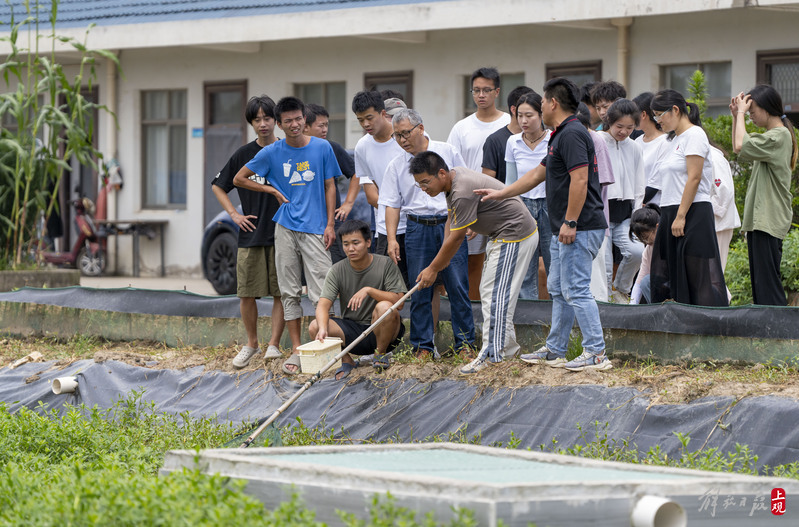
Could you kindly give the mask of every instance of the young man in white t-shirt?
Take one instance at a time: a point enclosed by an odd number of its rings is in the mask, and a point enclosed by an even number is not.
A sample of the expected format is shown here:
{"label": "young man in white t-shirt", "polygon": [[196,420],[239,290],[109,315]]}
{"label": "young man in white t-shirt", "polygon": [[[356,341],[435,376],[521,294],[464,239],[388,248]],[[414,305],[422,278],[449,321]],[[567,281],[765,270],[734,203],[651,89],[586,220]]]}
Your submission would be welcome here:
{"label": "young man in white t-shirt", "polygon": [[[404,102],[395,98],[384,100],[378,91],[362,91],[353,96],[352,109],[359,123],[366,133],[357,143],[354,151],[355,171],[369,203],[376,209],[375,227],[376,233],[375,254],[386,255],[388,245],[385,222],[385,206],[378,204],[380,189],[386,169],[392,160],[404,151],[393,138],[393,128],[391,122],[391,115],[406,107]],[[404,249],[404,238],[406,222],[404,213],[400,217],[397,233],[401,254],[398,264],[407,286],[408,280]]]}
{"label": "young man in white t-shirt", "polygon": [[[478,111],[455,123],[446,141],[456,148],[466,162],[466,167],[476,172],[482,172],[483,147],[487,137],[510,123],[510,115],[496,108],[496,100],[500,92],[500,74],[495,68],[485,67],[475,70],[471,77],[471,92]],[[479,286],[482,268],[485,257],[485,238],[479,235],[468,241],[469,249],[468,265],[469,275],[469,296],[471,300],[480,300]]]}

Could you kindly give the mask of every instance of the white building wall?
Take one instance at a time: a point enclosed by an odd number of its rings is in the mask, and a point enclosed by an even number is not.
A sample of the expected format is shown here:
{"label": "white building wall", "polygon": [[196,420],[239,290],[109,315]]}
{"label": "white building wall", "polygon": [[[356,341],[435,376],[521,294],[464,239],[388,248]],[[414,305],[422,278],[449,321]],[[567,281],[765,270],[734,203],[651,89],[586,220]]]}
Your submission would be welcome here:
{"label": "white building wall", "polygon": [[[203,226],[203,194],[211,183],[204,180],[204,139],[191,137],[191,129],[204,127],[203,83],[247,79],[250,96],[266,93],[276,100],[293,92],[294,83],[346,81],[347,109],[354,94],[363,88],[363,73],[409,70],[414,72],[414,106],[422,113],[428,133],[435,139],[445,140],[452,125],[459,119],[464,105],[463,78],[478,66],[491,65],[506,73],[524,71],[527,85],[541,91],[546,64],[601,60],[604,79],[617,77],[617,34],[615,29],[584,29],[546,25],[529,25],[428,32],[425,44],[347,37],[262,42],[259,51],[246,53],[197,48],[173,48],[121,51],[120,58],[124,75],[118,82],[119,158],[125,177],[125,188],[119,194],[118,218],[164,219],[170,222],[166,230],[166,260],[168,272],[200,274],[200,248]],[[756,51],[799,47],[795,32],[799,14],[773,11],[722,10],[714,12],[635,18],[631,27],[628,92],[631,97],[643,91],[659,89],[659,65],[732,60],[732,87],[742,91],[755,84]],[[140,92],[146,89],[186,89],[188,93],[188,116],[187,205],[181,210],[142,210]],[[158,272],[158,240],[142,240],[142,269],[145,274]],[[130,241],[125,237],[120,240],[119,269],[124,273],[131,272]],[[346,147],[353,148],[362,131],[348,111]],[[101,101],[103,74],[99,74]]]}

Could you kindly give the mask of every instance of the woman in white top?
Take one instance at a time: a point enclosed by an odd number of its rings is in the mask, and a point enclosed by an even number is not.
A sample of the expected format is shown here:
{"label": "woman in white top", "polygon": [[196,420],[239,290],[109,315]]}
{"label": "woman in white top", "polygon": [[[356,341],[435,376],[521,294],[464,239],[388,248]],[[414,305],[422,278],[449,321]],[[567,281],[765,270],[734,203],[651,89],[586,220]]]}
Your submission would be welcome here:
{"label": "woman in white top", "polygon": [[618,99],[610,106],[605,116],[606,128],[600,135],[606,143],[611,161],[615,182],[607,187],[609,227],[611,241],[619,250],[622,257],[613,280],[613,263],[612,248],[609,244],[606,250],[606,267],[608,294],[613,301],[619,303],[628,303],[635,276],[640,266],[643,249],[642,245],[629,238],[630,220],[633,211],[642,206],[646,183],[644,175],[643,157],[639,145],[629,137],[640,121],[640,112],[636,104],[627,99]]}
{"label": "woman in white top", "polygon": [[[511,184],[520,176],[537,167],[546,155],[550,132],[544,129],[541,113],[541,96],[534,91],[521,96],[516,107],[516,117],[522,132],[510,137],[506,145],[506,184]],[[552,236],[546,202],[545,185],[541,184],[520,196],[538,225],[540,243],[533,255],[520,291],[519,298],[526,299],[539,299],[538,277],[539,271],[539,256],[543,261],[545,271],[548,275],[550,262],[550,244]]]}
{"label": "woman in white top", "polygon": [[661,129],[658,123],[654,122],[652,110],[650,106],[654,94],[650,92],[644,92],[632,100],[640,109],[640,119],[639,128],[644,133],[636,138],[635,142],[640,146],[642,152],[646,182],[646,187],[643,202],[659,205],[662,185],[659,163],[668,151],[667,135]]}
{"label": "woman in white top", "polygon": [[669,152],[661,164],[662,180],[661,219],[654,244],[650,269],[652,302],[657,303],[670,299],[686,304],[710,306],[728,306],[728,300],[715,231],[714,215],[710,199],[714,176],[711,158],[711,148],[704,130],[699,125],[699,111],[695,104],[687,103],[682,95],[674,90],[662,90],[655,95],[651,104],[655,119],[669,135]]}
{"label": "woman in white top", "polygon": [[718,148],[711,146],[711,156],[714,174],[714,180],[711,189],[711,201],[714,213],[715,227],[722,270],[726,269],[726,264],[734,229],[741,227],[741,220],[735,202],[734,183],[729,162],[722,151]]}

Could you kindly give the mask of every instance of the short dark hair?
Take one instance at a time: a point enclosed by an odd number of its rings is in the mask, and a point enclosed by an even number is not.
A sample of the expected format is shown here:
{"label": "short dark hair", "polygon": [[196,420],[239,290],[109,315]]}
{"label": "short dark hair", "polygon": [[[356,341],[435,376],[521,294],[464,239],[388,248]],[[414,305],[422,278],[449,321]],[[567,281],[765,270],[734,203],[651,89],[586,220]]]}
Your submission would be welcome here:
{"label": "short dark hair", "polygon": [[576,111],[579,104],[579,90],[571,80],[561,77],[555,77],[546,82],[544,86],[544,96],[548,99],[555,99],[566,112],[573,113]]}
{"label": "short dark hair", "polygon": [[316,120],[320,116],[330,117],[328,112],[325,107],[314,103],[309,103],[305,105],[305,113],[306,125],[312,125]]}
{"label": "short dark hair", "polygon": [[364,240],[368,241],[372,239],[372,234],[370,226],[362,220],[356,219],[348,219],[340,225],[337,231],[337,236],[340,240],[343,236],[359,232],[362,234]]}
{"label": "short dark hair", "polygon": [[431,175],[437,175],[440,170],[449,171],[449,168],[443,158],[438,154],[432,151],[424,151],[417,154],[411,159],[409,168],[412,175],[417,175],[425,173]]}
{"label": "short dark hair", "polygon": [[380,94],[384,101],[388,99],[395,98],[400,100],[406,102],[403,94],[397,91],[390,89],[385,89],[380,91]]}
{"label": "short dark hair", "polygon": [[288,96],[280,99],[275,106],[274,113],[277,121],[281,123],[281,117],[283,113],[300,110],[304,117],[305,113],[305,105],[298,97]]}
{"label": "short dark hair", "polygon": [[382,112],[385,108],[384,99],[379,91],[359,91],[353,98],[351,108],[354,113],[361,113],[366,111],[373,107],[375,111]]}
{"label": "short dark hair", "polygon": [[597,81],[589,81],[580,86],[580,101],[588,105],[593,105],[591,97],[591,92],[596,85],[597,85]]}
{"label": "short dark hair", "polygon": [[640,125],[640,109],[634,102],[625,98],[621,98],[612,103],[607,112],[605,118],[605,122],[609,126],[625,116],[628,116],[632,118],[635,126]]}
{"label": "short dark hair", "polygon": [[275,102],[269,97],[265,95],[250,97],[245,107],[245,118],[248,123],[251,123],[257,117],[259,110],[263,110],[264,115],[267,117],[275,118],[274,108],[275,110]]}
{"label": "short dark hair", "polygon": [[606,101],[613,102],[618,99],[627,97],[627,93],[625,87],[620,83],[616,81],[604,81],[596,84],[591,91],[591,100],[594,105],[596,105],[601,101]]}
{"label": "short dark hair", "polygon": [[519,98],[523,95],[527,93],[534,92],[532,88],[525,86],[520,86],[514,89],[508,94],[507,100],[508,110],[510,111],[511,107],[517,107]]}
{"label": "short dark hair", "polygon": [[589,107],[586,103],[581,101],[579,104],[575,115],[578,119],[586,128],[590,128],[591,122],[591,115]]}
{"label": "short dark hair", "polygon": [[470,82],[470,86],[474,84],[475,79],[480,78],[484,78],[489,80],[493,82],[495,88],[500,88],[500,75],[497,69],[492,67],[481,67],[473,72],[471,76]]}

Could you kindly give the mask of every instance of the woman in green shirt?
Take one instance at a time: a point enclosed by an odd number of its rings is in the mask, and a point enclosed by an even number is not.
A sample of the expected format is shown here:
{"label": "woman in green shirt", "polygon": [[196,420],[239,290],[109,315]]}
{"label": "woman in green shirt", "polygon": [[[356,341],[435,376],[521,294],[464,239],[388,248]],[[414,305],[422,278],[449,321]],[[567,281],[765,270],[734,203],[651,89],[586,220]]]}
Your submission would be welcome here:
{"label": "woman in green shirt", "polygon": [[[782,256],[782,243],[790,227],[792,216],[791,175],[797,161],[797,143],[792,124],[783,113],[783,104],[780,94],[770,85],[757,85],[746,96],[742,92],[731,100],[730,109],[733,117],[732,136],[733,147],[738,156],[738,160],[754,162],[746,196],[741,231],[747,233],[747,237],[754,304],[785,306],[787,302],[780,273],[780,264]],[[754,125],[766,129],[762,134],[746,132],[744,115],[748,111]]]}

